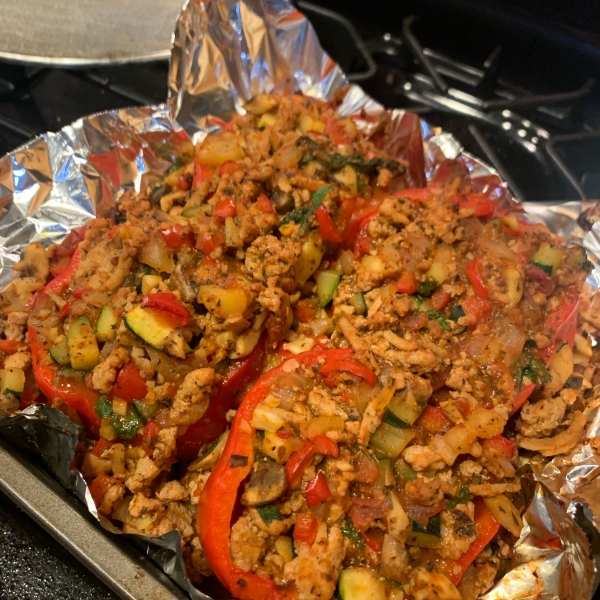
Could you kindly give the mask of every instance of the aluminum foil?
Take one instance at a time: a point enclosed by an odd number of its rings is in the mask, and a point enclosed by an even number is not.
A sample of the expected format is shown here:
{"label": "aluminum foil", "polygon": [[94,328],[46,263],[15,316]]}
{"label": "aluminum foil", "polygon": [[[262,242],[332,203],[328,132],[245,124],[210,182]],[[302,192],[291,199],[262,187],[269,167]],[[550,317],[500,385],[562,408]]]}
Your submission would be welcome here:
{"label": "aluminum foil", "polygon": [[[341,98],[340,114],[358,116],[358,125],[368,132],[385,118],[385,148],[398,158],[410,162],[409,178],[415,187],[444,176],[445,170],[458,169],[469,176],[474,187],[512,210],[522,210],[494,170],[462,149],[460,142],[450,134],[431,127],[415,115],[400,110],[388,111],[355,85],[350,85],[337,64],[324,52],[309,21],[286,0],[189,0],[176,25],[169,78],[168,105],[110,111],[83,118],[58,132],[43,135],[0,159],[0,286],[11,280],[11,270],[24,246],[36,240],[46,245],[62,241],[69,230],[82,224],[119,199],[130,188],[138,189],[143,173],[170,168],[169,147],[187,138],[195,141],[220,128],[218,119],[229,120],[257,92],[303,93],[321,99]],[[590,598],[597,584],[594,560],[600,557],[600,457],[593,451],[594,438],[600,435],[600,421],[591,408],[589,442],[567,455],[530,468],[530,500],[524,515],[524,527],[507,574],[483,597],[487,600],[538,598]],[[0,433],[25,449],[37,453],[57,479],[80,498],[97,519],[98,515],[81,474],[71,469],[80,430],[60,412],[40,404],[11,417],[0,417]],[[545,222],[554,232],[574,237],[596,256],[600,256],[600,224],[581,217],[584,207],[579,201],[560,206],[543,204],[525,205],[531,219]],[[178,532],[156,537],[122,534],[100,515],[104,528],[133,539],[194,598],[207,599],[185,576]],[[594,301],[599,297],[600,271],[594,270],[585,289]]]}

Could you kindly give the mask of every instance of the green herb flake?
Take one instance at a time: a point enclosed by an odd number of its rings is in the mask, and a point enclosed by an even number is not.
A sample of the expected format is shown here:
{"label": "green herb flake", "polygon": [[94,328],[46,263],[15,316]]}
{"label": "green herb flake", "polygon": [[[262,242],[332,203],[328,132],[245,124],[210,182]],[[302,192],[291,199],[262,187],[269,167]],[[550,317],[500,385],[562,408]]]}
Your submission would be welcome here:
{"label": "green herb flake", "polygon": [[467,504],[471,499],[471,495],[467,488],[461,487],[458,493],[458,495],[450,500],[446,501],[446,508],[450,510],[454,509],[460,504]]}
{"label": "green herb flake", "polygon": [[105,395],[101,395],[95,404],[94,408],[96,412],[100,418],[107,418],[112,416],[113,414],[112,404]]}
{"label": "green herb flake", "polygon": [[134,411],[132,411],[125,416],[113,414],[111,420],[112,427],[114,428],[119,438],[129,440],[134,439],[138,432],[140,425],[140,421],[137,415]]}
{"label": "green herb flake", "polygon": [[422,296],[428,297],[439,287],[439,283],[432,277],[430,275],[425,281],[418,284],[417,289],[418,294]]}
{"label": "green herb flake", "polygon": [[279,521],[283,520],[283,516],[281,514],[279,510],[275,505],[269,504],[270,505],[261,506],[257,508],[258,513],[267,526],[273,521]]}
{"label": "green herb flake", "polygon": [[451,327],[448,322],[444,316],[440,311],[435,310],[431,310],[426,312],[429,319],[437,321],[440,325],[444,331],[451,331]]}
{"label": "green herb flake", "polygon": [[365,544],[362,538],[358,532],[353,525],[351,521],[348,520],[341,526],[341,530],[344,536],[349,539],[352,543],[360,549],[365,549]]}

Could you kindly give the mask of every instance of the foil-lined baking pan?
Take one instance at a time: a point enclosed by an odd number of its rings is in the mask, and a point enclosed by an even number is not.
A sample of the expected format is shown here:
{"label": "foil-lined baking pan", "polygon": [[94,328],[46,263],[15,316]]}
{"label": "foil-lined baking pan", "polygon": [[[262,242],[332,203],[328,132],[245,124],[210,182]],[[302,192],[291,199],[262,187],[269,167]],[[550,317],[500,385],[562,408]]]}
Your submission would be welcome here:
{"label": "foil-lined baking pan", "polygon": [[[386,149],[398,158],[410,161],[409,177],[413,186],[422,186],[449,163],[461,166],[476,188],[505,207],[522,210],[496,172],[480,160],[464,152],[459,140],[402,110],[387,111],[355,85],[349,83],[337,64],[324,52],[311,25],[303,15],[285,0],[189,0],[176,25],[169,76],[169,97],[166,105],[109,111],[81,119],[58,132],[40,136],[0,160],[0,285],[11,279],[11,268],[25,245],[37,240],[46,245],[61,241],[69,230],[94,217],[100,206],[116,202],[127,189],[139,189],[141,177],[147,171],[165,170],[171,166],[165,149],[182,137],[195,141],[220,128],[219,119],[228,120],[257,92],[303,93],[321,99],[341,98],[340,114],[354,115],[360,127],[368,130],[387,112]],[[590,598],[597,584],[595,561],[599,558],[600,462],[593,445],[600,423],[595,407],[588,408],[590,427],[585,442],[567,457],[561,456],[546,464],[528,464],[524,474],[530,498],[524,517],[525,524],[507,574],[483,597],[487,600],[520,598]],[[41,457],[48,469],[65,488],[71,490],[108,531],[135,539],[149,557],[193,598],[208,598],[191,584],[184,571],[178,532],[173,531],[160,537],[122,534],[97,512],[81,474],[70,469],[79,432],[59,411],[38,404],[12,417],[0,416],[0,434]],[[583,218],[583,203],[575,202],[565,205],[527,204],[531,219],[544,221],[552,230],[585,245],[593,256],[600,256],[600,225]],[[600,302],[600,272],[597,267],[588,280],[585,292],[592,302]],[[0,487],[7,487],[6,477],[0,470]]]}

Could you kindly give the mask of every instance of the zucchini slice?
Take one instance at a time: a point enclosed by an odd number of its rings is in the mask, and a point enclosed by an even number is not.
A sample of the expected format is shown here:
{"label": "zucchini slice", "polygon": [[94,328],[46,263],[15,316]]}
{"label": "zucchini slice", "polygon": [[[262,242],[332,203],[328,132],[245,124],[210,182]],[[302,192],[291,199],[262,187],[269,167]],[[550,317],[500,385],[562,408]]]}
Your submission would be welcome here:
{"label": "zucchini slice", "polygon": [[23,391],[25,383],[25,373],[21,368],[3,369],[2,375],[1,386],[2,394],[12,394],[18,398]]}
{"label": "zucchini slice", "polygon": [[353,306],[357,315],[364,315],[367,311],[367,307],[364,292],[359,292],[351,298],[350,298],[349,302],[351,306]]}
{"label": "zucchini slice", "polygon": [[95,367],[100,361],[100,355],[94,331],[87,316],[79,316],[71,325],[69,330],[68,339],[69,352],[73,369],[87,371]]}
{"label": "zucchini slice", "polygon": [[551,275],[560,264],[562,261],[563,253],[560,249],[545,242],[543,242],[530,262]]}
{"label": "zucchini slice", "polygon": [[414,394],[410,390],[396,395],[392,398],[386,410],[385,422],[392,426],[407,429],[419,418],[425,408],[426,404],[419,404]]}
{"label": "zucchini slice", "polygon": [[415,435],[412,429],[402,429],[391,426],[387,423],[383,423],[370,438],[370,446],[393,458],[398,457]]}
{"label": "zucchini slice", "polygon": [[60,341],[54,344],[49,350],[51,356],[55,362],[62,366],[69,365],[70,363],[69,346],[66,337]]}
{"label": "zucchini slice", "polygon": [[104,306],[100,314],[96,327],[95,333],[96,339],[100,342],[111,342],[115,340],[116,336],[116,331],[118,322],[118,318],[109,306]]}
{"label": "zucchini slice", "polygon": [[157,349],[161,349],[163,340],[174,330],[160,321],[151,310],[145,309],[137,306],[126,314],[124,318],[126,324],[130,330],[147,343]]}
{"label": "zucchini slice", "polygon": [[439,541],[441,534],[441,524],[440,516],[439,514],[430,518],[425,529],[417,522],[413,520],[411,530],[408,534],[406,540],[406,544],[414,546],[425,547],[430,547],[436,545]]}
{"label": "zucchini slice", "polygon": [[323,308],[329,304],[333,298],[335,291],[339,285],[343,274],[341,271],[333,270],[324,270],[319,273],[317,277],[317,290],[320,308]]}
{"label": "zucchini slice", "polygon": [[367,568],[354,567],[343,570],[340,575],[338,583],[338,589],[341,600],[386,600],[385,585],[375,573]]}

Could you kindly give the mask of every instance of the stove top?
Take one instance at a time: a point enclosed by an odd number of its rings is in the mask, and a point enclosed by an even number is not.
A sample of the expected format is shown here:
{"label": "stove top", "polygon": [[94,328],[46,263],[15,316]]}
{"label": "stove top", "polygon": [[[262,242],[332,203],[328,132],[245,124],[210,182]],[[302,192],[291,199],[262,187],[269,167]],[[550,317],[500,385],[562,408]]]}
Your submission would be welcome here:
{"label": "stove top", "polygon": [[[350,78],[385,106],[406,108],[457,136],[467,150],[493,164],[520,200],[563,200],[600,197],[600,86],[591,77],[600,70],[600,32],[592,29],[600,20],[586,2],[570,3],[565,8],[551,2],[553,9],[565,11],[557,18],[541,0],[485,0],[405,0],[401,3],[375,2],[365,11],[365,4],[346,0],[318,0],[320,5],[298,0],[298,6],[312,21],[326,50],[340,63]],[[42,132],[57,130],[85,114],[137,104],[156,104],[167,98],[167,61],[148,64],[71,70],[27,67],[0,62],[0,156]],[[112,600],[116,597],[0,493],[0,600],[41,600],[73,597]]]}

